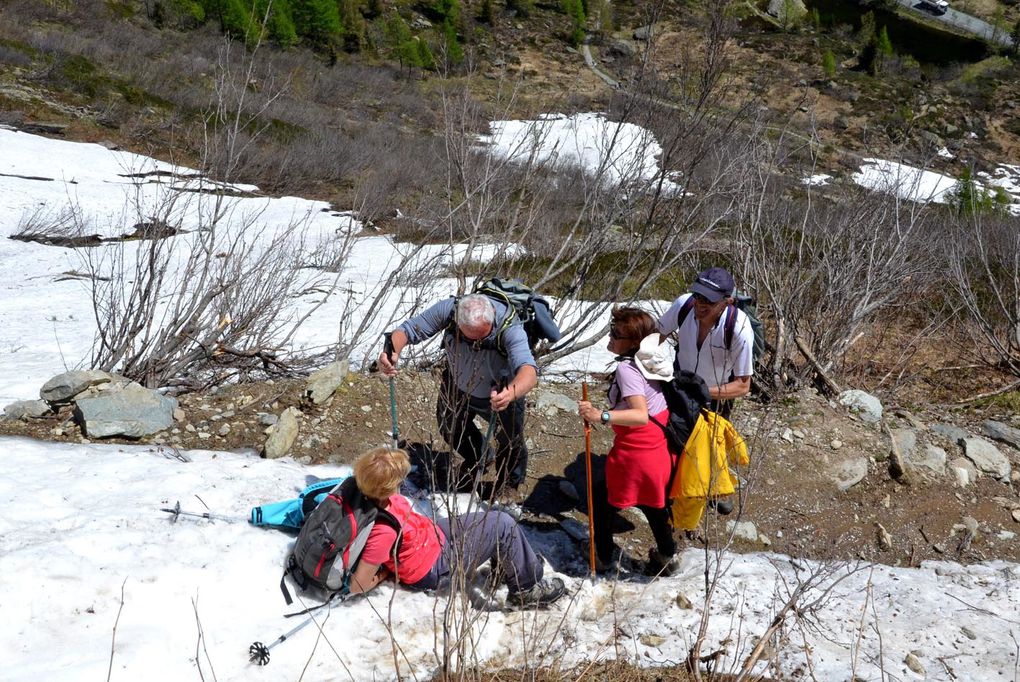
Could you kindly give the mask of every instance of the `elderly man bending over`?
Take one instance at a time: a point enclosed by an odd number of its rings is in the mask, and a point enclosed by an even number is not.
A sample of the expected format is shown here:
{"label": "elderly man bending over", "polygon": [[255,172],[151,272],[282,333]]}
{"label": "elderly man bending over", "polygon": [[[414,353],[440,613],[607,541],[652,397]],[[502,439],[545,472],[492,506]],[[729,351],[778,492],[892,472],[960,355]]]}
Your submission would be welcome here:
{"label": "elderly man bending over", "polygon": [[[452,298],[441,301],[400,325],[392,334],[393,356],[389,358],[384,350],[377,362],[384,374],[394,377],[399,356],[405,345],[421,343],[442,331],[446,362],[437,403],[437,420],[440,432],[449,444],[464,460],[464,477],[458,484],[469,489],[476,474],[483,473],[489,461],[494,461],[496,468],[496,489],[507,487],[517,489],[525,482],[528,454],[524,436],[525,396],[538,382],[537,364],[529,347],[526,333],[517,319],[504,329],[503,323],[512,312],[506,305],[481,294],[470,294],[457,299]],[[473,422],[476,415],[491,423],[495,418],[495,453],[491,454],[491,446]]]}

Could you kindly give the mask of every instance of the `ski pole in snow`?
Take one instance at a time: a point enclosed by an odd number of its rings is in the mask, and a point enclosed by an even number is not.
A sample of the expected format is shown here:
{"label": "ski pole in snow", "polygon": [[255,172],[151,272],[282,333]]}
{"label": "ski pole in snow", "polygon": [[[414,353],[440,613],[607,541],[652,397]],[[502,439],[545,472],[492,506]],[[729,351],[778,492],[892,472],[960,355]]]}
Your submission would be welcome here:
{"label": "ski pole in snow", "polygon": [[[263,667],[268,664],[270,659],[270,650],[288,639],[304,628],[315,620],[314,615],[310,615],[293,628],[280,636],[268,645],[258,641],[253,642],[249,648],[249,661]],[[346,601],[349,595],[338,593],[332,597],[325,604],[321,605],[330,609],[335,605]]]}
{"label": "ski pole in snow", "polygon": [[202,513],[183,511],[180,506],[180,502],[178,500],[173,508],[162,508],[159,510],[167,513],[172,514],[171,523],[176,523],[180,516],[185,516],[206,519],[212,521],[223,521],[232,523],[241,522],[248,522],[247,518],[225,516],[208,512]]}
{"label": "ski pole in snow", "polygon": [[[592,462],[591,457],[591,425],[584,420],[585,452],[587,487],[587,499],[589,534],[589,555],[592,578],[594,582],[596,572],[594,532],[593,504]],[[582,381],[582,401],[588,401],[588,386],[586,381]]]}
{"label": "ski pole in snow", "polygon": [[[391,432],[393,449],[397,449],[399,440],[395,381],[395,377],[389,376],[389,382],[391,421],[392,428]],[[394,350],[391,333],[384,333],[384,350],[391,365],[394,360],[393,356]]]}

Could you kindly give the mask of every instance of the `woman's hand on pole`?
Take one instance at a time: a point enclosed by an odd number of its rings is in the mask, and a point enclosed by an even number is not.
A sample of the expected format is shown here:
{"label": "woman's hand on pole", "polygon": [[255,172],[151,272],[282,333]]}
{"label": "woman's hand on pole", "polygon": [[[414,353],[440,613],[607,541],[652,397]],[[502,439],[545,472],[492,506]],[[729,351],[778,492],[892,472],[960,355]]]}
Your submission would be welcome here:
{"label": "woman's hand on pole", "polygon": [[602,411],[595,407],[588,401],[582,401],[578,401],[578,414],[584,421],[590,424],[600,423],[601,419]]}

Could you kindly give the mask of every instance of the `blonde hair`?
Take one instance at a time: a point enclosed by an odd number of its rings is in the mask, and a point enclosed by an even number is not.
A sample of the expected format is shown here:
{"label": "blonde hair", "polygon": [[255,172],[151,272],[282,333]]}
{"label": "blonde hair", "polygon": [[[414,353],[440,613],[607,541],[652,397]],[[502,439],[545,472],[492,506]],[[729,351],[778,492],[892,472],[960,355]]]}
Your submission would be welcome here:
{"label": "blonde hair", "polygon": [[353,465],[353,472],[359,489],[368,497],[379,500],[385,499],[398,491],[401,483],[410,471],[410,462],[407,454],[404,450],[385,447],[377,447],[360,455]]}

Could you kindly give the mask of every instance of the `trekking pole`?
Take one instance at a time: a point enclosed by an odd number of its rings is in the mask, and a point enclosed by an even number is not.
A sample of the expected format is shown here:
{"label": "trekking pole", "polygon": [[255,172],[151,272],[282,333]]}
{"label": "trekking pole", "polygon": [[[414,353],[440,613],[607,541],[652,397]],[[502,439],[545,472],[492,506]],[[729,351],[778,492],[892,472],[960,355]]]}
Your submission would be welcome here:
{"label": "trekking pole", "polygon": [[[584,425],[587,495],[589,538],[589,555],[592,579],[594,583],[596,574],[595,555],[594,529],[593,506],[592,460],[591,459],[591,426],[587,421],[583,421]],[[586,381],[582,381],[582,400],[588,402],[588,386]]]}
{"label": "trekking pole", "polygon": [[[389,376],[389,383],[392,444],[393,449],[398,449],[399,438],[397,412],[395,377]],[[394,348],[392,340],[392,333],[388,332],[384,334],[384,351],[392,365],[394,358],[393,359]]]}
{"label": "trekking pole", "polygon": [[[259,641],[253,642],[249,648],[249,661],[263,667],[268,664],[270,659],[270,650],[282,643],[304,628],[315,620],[314,615],[310,615],[293,628],[280,636],[270,644],[266,645]],[[348,595],[338,595],[324,605],[330,608],[336,604],[343,603],[348,597]]]}
{"label": "trekking pole", "polygon": [[160,508],[160,511],[172,514],[171,523],[176,523],[180,516],[185,516],[206,519],[212,521],[223,521],[232,523],[241,522],[248,522],[249,518],[234,517],[226,516],[207,512],[201,513],[185,511],[181,510],[180,503],[178,500],[173,508]]}

